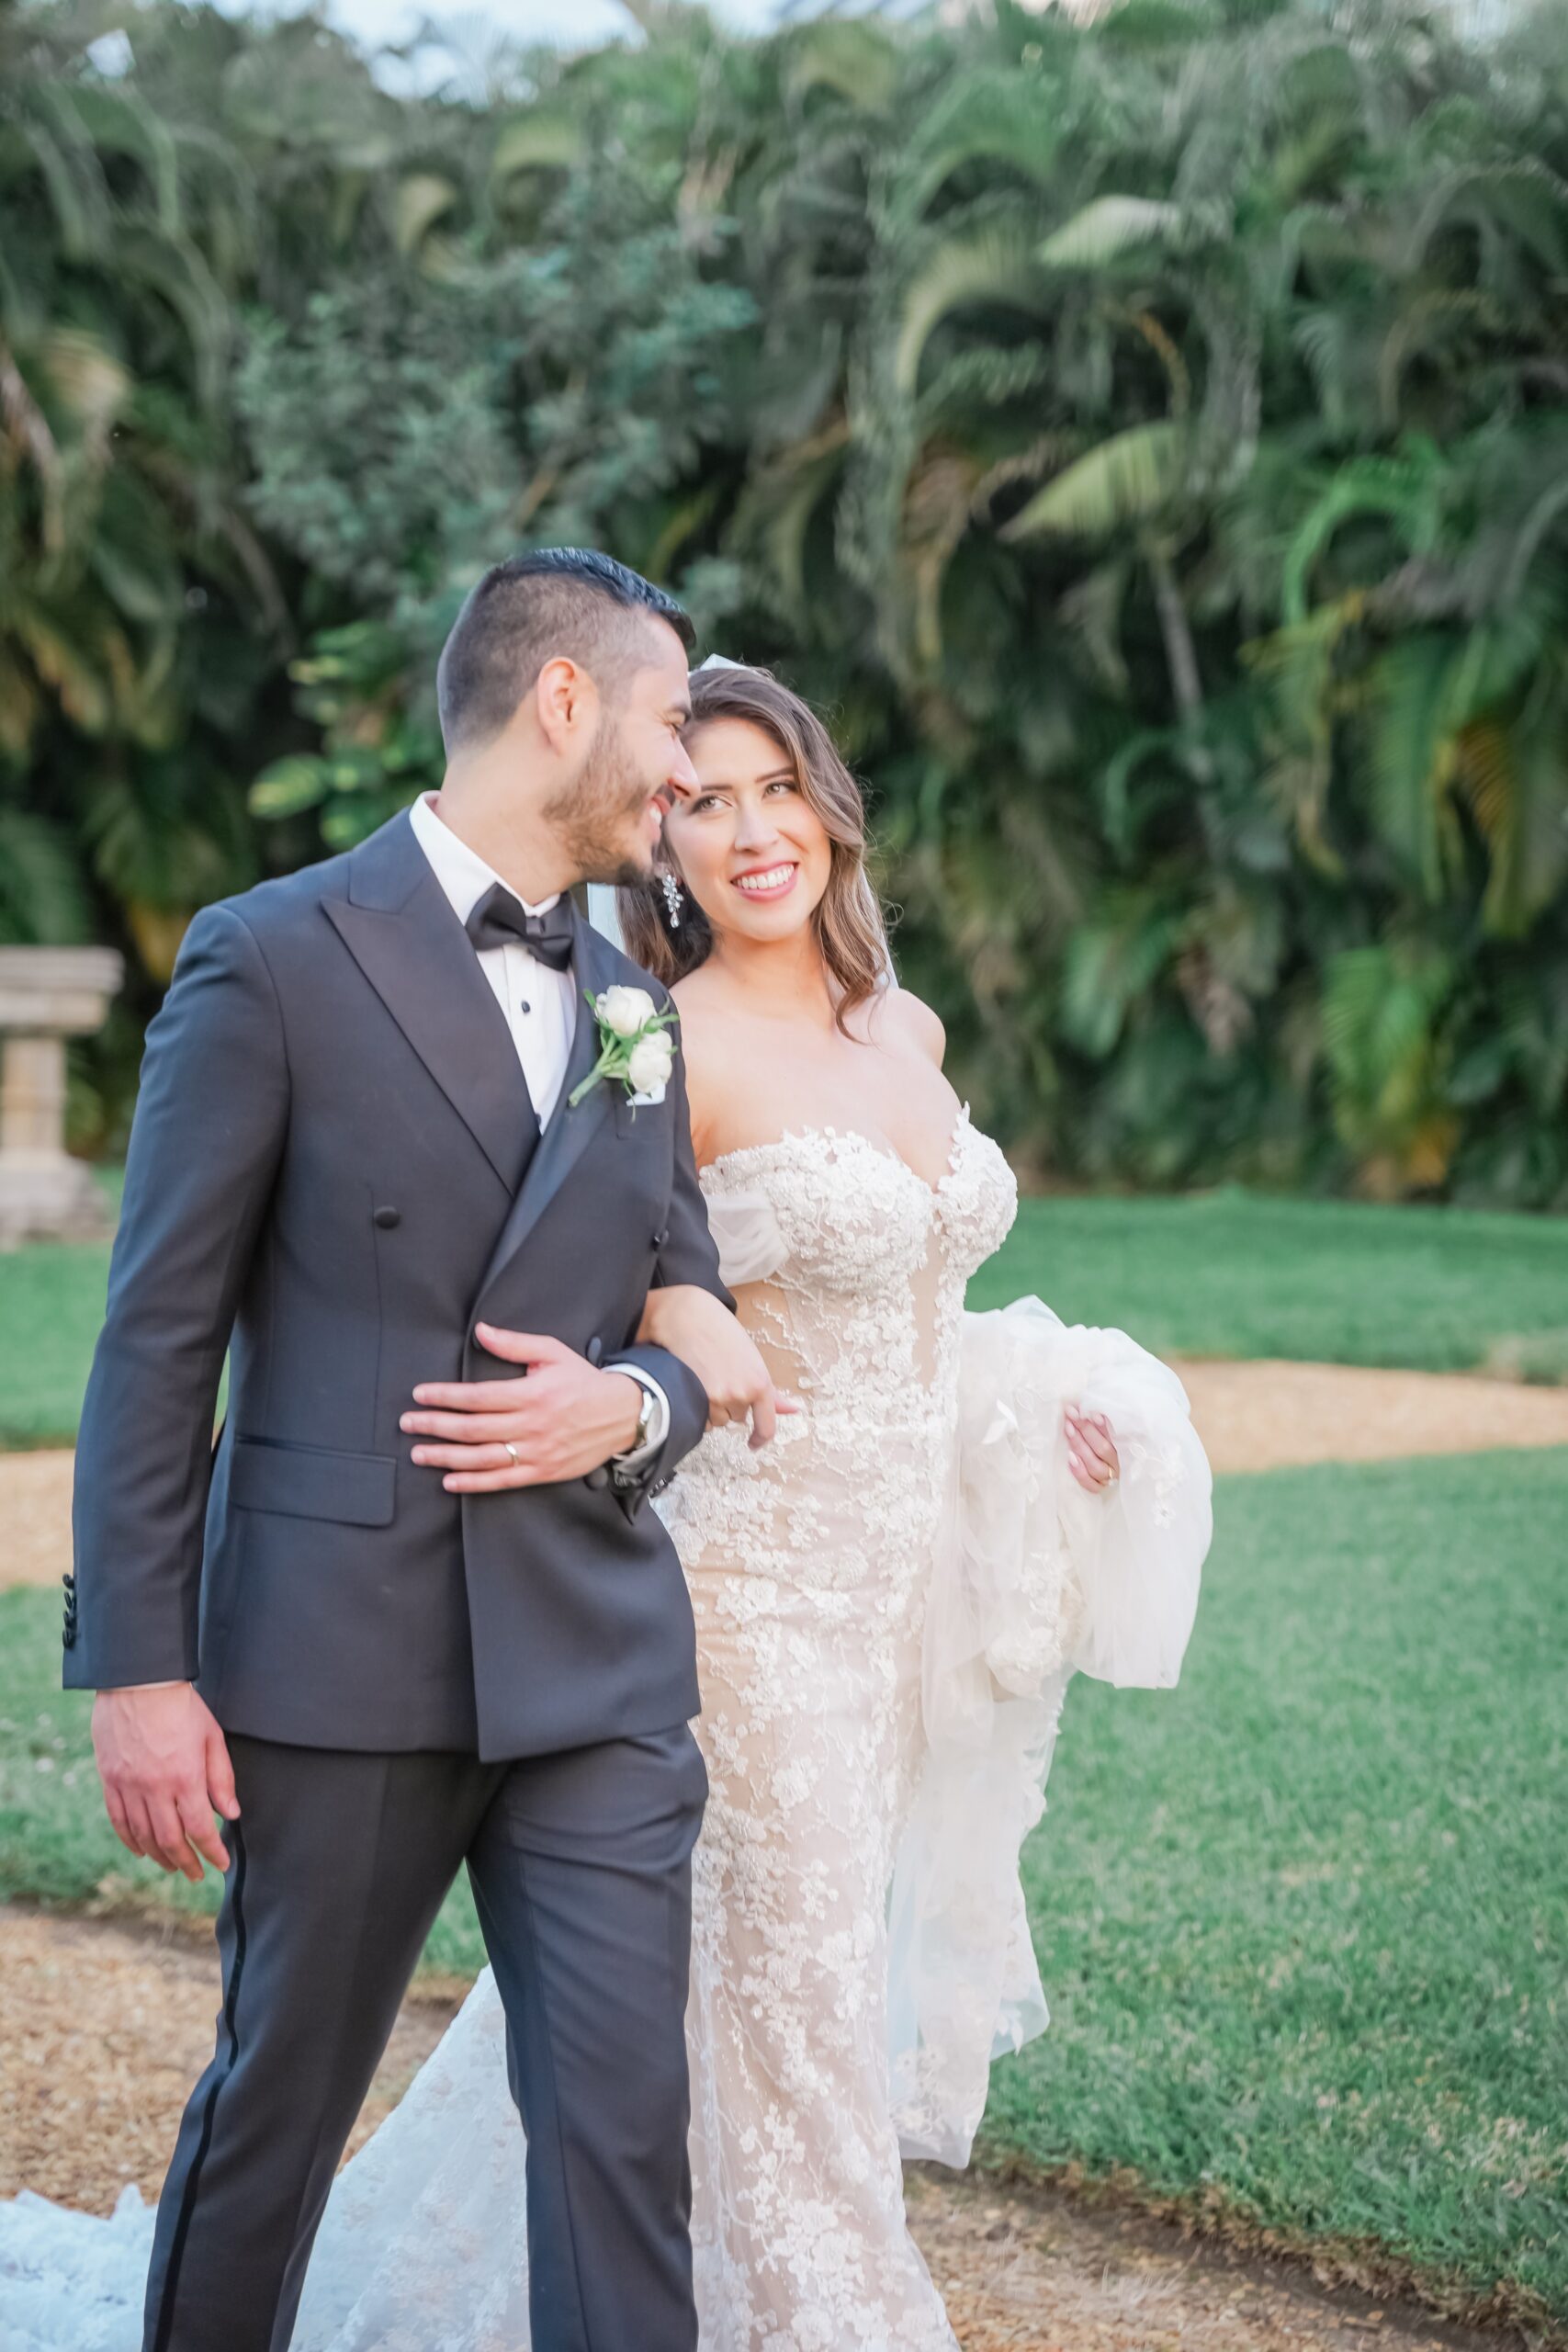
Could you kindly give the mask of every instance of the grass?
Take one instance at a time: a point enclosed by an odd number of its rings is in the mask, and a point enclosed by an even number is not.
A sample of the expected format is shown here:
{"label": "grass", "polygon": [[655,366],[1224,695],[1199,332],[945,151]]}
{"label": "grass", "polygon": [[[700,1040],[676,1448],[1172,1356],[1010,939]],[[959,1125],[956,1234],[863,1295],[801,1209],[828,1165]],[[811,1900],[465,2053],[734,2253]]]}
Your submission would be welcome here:
{"label": "grass", "polygon": [[1152,1350],[1237,1358],[1269,1357],[1439,1370],[1469,1369],[1487,1364],[1548,1382],[1568,1381],[1568,1222],[1515,1214],[1285,1199],[1229,1187],[1204,1193],[1164,1198],[1049,1197],[1025,1200],[1010,1239],[971,1285],[970,1305],[988,1308],[1032,1290],[1067,1320],[1120,1326]]}
{"label": "grass", "polygon": [[[1311,2241],[1376,2243],[1429,2278],[1481,2301],[1500,2285],[1567,2316],[1568,1889],[1561,1798],[1568,1756],[1568,1628],[1560,1530],[1568,1520],[1568,1449],[1284,1472],[1221,1481],[1204,1600],[1181,1686],[1175,1693],[1115,1692],[1080,1680],[1070,1693],[1045,1822],[1030,1848],[1026,1871],[1053,2023],[1046,2037],[997,2070],[981,2153],[991,2162],[1108,2175],[1131,2166],[1146,2188]],[[0,1595],[0,1893],[73,1904],[102,1894],[199,1909],[214,1900],[126,1858],[103,1818],[86,1748],[86,1705],[57,1692],[58,1604],[48,1593]],[[450,1898],[425,1958],[427,1968],[469,1973],[482,1957],[466,1888]]]}
{"label": "grass", "polygon": [[[1289,1200],[1226,1188],[1208,1193],[1163,1198],[1050,1197],[1025,1200],[1011,1238],[973,1284],[971,1304],[987,1307],[1033,1290],[1067,1319],[1121,1326],[1156,1352],[1279,1357],[1443,1370],[1491,1364],[1516,1376],[1568,1382],[1568,1223],[1510,1214]],[[38,1246],[0,1258],[0,1448],[71,1442],[104,1305],[107,1245]]]}
{"label": "grass", "polygon": [[1045,1823],[1031,1847],[1025,1876],[1053,2022],[1046,2036],[996,2071],[983,2143],[988,2159],[1105,2175],[1130,2166],[1147,2188],[1302,2238],[1376,2245],[1478,2301],[1503,2285],[1568,2318],[1568,1850],[1562,1796],[1568,1759],[1568,1621],[1561,1535],[1568,1518],[1568,1450],[1300,1470],[1219,1482],[1216,1541],[1184,1679],[1175,1694],[1118,1692],[1079,1680],[1069,1694]]}
{"label": "grass", "polygon": [[92,1351],[103,1316],[109,1251],[107,1243],[37,1245],[0,1255],[0,1449],[70,1442],[74,1436]]}

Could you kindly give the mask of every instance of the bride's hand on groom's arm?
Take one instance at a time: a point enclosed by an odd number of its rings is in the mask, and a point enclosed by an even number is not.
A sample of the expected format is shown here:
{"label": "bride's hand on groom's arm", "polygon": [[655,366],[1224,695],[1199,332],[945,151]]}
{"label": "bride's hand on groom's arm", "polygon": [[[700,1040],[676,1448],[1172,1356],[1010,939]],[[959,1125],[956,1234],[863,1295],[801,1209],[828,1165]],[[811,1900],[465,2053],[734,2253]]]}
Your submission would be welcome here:
{"label": "bride's hand on groom's arm", "polygon": [[711,1293],[695,1284],[677,1284],[650,1290],[637,1337],[639,1341],[663,1348],[684,1363],[696,1375],[708,1397],[708,1429],[751,1419],[753,1450],[770,1442],[775,1433],[776,1415],[798,1412],[799,1403],[777,1390],[756,1345],[728,1306]]}
{"label": "bride's hand on groom's arm", "polygon": [[222,1730],[190,1682],[174,1682],[100,1690],[95,1702],[91,1732],[107,1808],[117,1835],[133,1855],[153,1859],[163,1869],[198,1882],[203,1876],[202,1857],[224,1872],[230,1859],[214,1823],[214,1811],[231,1821],[240,1815],[231,1764]]}

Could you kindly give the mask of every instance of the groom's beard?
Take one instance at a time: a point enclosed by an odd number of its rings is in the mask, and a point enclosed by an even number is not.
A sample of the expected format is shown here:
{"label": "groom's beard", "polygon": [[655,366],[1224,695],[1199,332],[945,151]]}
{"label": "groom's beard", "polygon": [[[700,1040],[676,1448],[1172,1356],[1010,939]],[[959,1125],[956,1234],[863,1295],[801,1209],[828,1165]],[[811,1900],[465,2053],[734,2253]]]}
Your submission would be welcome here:
{"label": "groom's beard", "polygon": [[624,888],[646,884],[653,875],[654,851],[650,844],[642,856],[627,845],[627,833],[659,787],[637,776],[613,726],[603,718],[584,769],[574,784],[547,803],[543,811],[583,880]]}

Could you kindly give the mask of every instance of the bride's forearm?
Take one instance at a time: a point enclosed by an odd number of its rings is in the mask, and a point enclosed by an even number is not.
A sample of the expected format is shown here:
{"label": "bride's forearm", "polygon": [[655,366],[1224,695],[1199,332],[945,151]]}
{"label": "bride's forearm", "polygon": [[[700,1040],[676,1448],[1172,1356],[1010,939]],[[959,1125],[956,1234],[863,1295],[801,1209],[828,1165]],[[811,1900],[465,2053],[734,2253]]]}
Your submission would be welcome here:
{"label": "bride's forearm", "polygon": [[733,1312],[709,1292],[697,1285],[670,1285],[650,1291],[637,1334],[637,1341],[661,1347],[688,1365],[701,1381],[709,1400],[709,1428],[751,1419],[754,1444],[766,1442],[773,1434],[775,1412],[795,1410],[793,1401],[779,1398],[761,1354]]}
{"label": "bride's forearm", "polygon": [[705,1331],[716,1340],[734,1326],[734,1315],[716,1295],[695,1284],[675,1284],[650,1289],[636,1335],[637,1342],[662,1346],[680,1355],[679,1337]]}

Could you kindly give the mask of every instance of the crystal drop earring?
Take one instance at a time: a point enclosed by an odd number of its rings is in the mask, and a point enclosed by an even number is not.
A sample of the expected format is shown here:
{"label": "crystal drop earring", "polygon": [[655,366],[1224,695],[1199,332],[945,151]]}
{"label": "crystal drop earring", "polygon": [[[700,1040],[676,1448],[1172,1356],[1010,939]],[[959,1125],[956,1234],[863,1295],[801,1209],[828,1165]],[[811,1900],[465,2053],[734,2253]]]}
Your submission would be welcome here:
{"label": "crystal drop earring", "polygon": [[673,873],[667,870],[660,876],[664,895],[666,916],[670,929],[673,931],[679,929],[682,895],[681,884]]}

